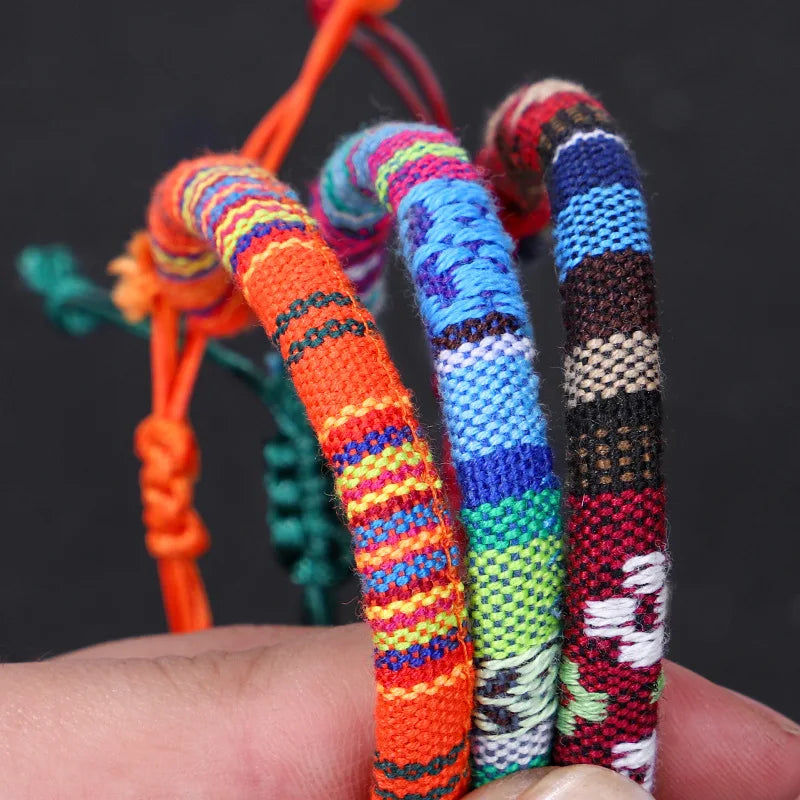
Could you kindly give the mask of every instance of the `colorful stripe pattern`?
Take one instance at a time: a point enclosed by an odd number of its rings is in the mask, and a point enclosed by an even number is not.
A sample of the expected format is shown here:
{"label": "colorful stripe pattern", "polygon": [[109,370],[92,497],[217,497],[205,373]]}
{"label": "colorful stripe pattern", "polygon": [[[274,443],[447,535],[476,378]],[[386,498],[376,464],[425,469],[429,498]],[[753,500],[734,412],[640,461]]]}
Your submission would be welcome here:
{"label": "colorful stripe pattern", "polygon": [[652,788],[656,745],[657,698],[660,693],[667,585],[664,489],[660,462],[662,446],[659,354],[653,270],[644,195],[634,160],[606,110],[579,86],[552,79],[519,91],[503,104],[490,125],[484,162],[502,164],[506,176],[535,197],[543,175],[552,212],[556,262],[561,288],[566,335],[565,378],[566,419],[569,439],[569,508],[565,637],[560,677],[562,693],[554,760],[562,764],[587,762],[606,765]]}
{"label": "colorful stripe pattern", "polygon": [[357,567],[362,581],[365,615],[373,630],[377,684],[376,717],[377,747],[372,798],[459,798],[469,785],[467,743],[472,695],[471,643],[468,635],[458,559],[439,479],[410,402],[374,324],[309,215],[289,189],[241,156],[211,156],[180,164],[158,186],[150,211],[151,231],[163,253],[180,260],[205,248],[213,250],[277,345],[336,479],[336,489],[352,532]]}
{"label": "colorful stripe pattern", "polygon": [[[561,549],[560,492],[546,439],[545,420],[538,402],[538,379],[533,370],[532,330],[512,262],[512,242],[502,229],[491,197],[467,156],[451,134],[432,126],[405,124],[385,124],[349,138],[335,151],[323,170],[313,208],[325,237],[348,260],[346,268],[378,280],[388,236],[387,220],[396,215],[405,260],[412,275],[433,355],[451,452],[462,495],[461,517],[468,539],[468,600],[476,663],[476,688],[471,754],[476,785],[525,767],[548,763],[557,706],[556,693],[562,564]],[[374,263],[374,274],[363,267]]]}

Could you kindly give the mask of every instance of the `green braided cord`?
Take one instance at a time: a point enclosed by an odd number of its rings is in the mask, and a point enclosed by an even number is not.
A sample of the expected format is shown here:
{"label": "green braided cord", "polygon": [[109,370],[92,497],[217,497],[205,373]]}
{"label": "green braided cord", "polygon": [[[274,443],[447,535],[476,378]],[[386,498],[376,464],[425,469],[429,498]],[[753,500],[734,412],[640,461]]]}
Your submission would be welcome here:
{"label": "green braided cord", "polygon": [[[28,246],[18,256],[16,269],[28,288],[43,296],[45,313],[54,324],[73,336],[81,336],[93,332],[101,323],[109,323],[143,338],[149,338],[150,322],[129,323],[111,300],[109,294],[80,273],[76,259],[70,249],[62,245]],[[262,398],[270,398],[275,380],[264,375],[251,360],[216,342],[208,342],[207,351],[212,359],[232,373]]]}
{"label": "green braided cord", "polygon": [[285,423],[279,424],[276,436],[264,446],[265,486],[269,499],[267,519],[278,558],[289,570],[292,581],[304,587],[306,619],[313,624],[330,624],[334,621],[332,612],[334,601],[332,590],[343,582],[353,571],[352,556],[348,534],[339,521],[333,507],[334,489],[332,475],[320,460],[317,440],[307,420],[304,408],[291,382],[285,374],[280,356],[271,352],[266,359],[269,373],[280,378],[278,390],[273,397],[272,412]]}
{"label": "green braided cord", "polygon": [[[334,619],[333,590],[353,572],[348,532],[340,522],[333,504],[333,481],[322,460],[315,437],[290,380],[284,373],[278,358],[267,357],[267,372],[260,369],[248,358],[217,342],[209,342],[207,350],[209,357],[235,376],[254,392],[272,412],[276,425],[276,435],[264,448],[265,473],[264,482],[268,498],[268,519],[272,542],[279,559],[288,569],[292,581],[303,588],[306,620],[315,625],[330,624]],[[73,336],[87,335],[103,323],[112,324],[143,338],[149,337],[149,322],[129,324],[111,300],[109,294],[83,275],[71,250],[61,245],[25,247],[17,259],[17,271],[28,287],[43,297],[45,313],[54,324]]]}

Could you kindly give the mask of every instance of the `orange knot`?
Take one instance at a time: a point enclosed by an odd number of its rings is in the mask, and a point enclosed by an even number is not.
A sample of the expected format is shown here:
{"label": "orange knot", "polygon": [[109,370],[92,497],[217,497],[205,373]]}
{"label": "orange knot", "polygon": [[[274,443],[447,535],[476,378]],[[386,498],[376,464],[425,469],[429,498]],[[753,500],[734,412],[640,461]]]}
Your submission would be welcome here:
{"label": "orange knot", "polygon": [[152,313],[155,298],[158,292],[158,283],[149,235],[143,231],[139,231],[132,238],[125,254],[113,260],[108,267],[109,274],[119,276],[111,295],[112,301],[120,310],[127,321],[131,323],[139,323]]}
{"label": "orange knot", "polygon": [[193,560],[204,554],[210,546],[210,538],[206,527],[193,507],[193,486],[199,474],[200,458],[194,434],[187,422],[151,415],[140,423],[135,432],[135,451],[143,464],[140,474],[140,479],[144,509],[143,518],[146,529],[146,544],[149,554],[157,559],[180,559]]}

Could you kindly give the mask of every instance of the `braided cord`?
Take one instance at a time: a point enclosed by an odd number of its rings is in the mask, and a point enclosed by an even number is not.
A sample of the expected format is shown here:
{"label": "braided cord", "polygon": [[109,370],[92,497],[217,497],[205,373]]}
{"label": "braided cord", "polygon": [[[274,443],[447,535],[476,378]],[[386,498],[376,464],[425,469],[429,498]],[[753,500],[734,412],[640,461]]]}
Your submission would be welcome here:
{"label": "braided cord", "polygon": [[[334,619],[332,589],[344,582],[353,571],[348,534],[341,524],[330,500],[333,490],[330,473],[322,461],[316,439],[295,391],[278,358],[269,357],[266,373],[248,358],[218,342],[210,341],[207,347],[209,357],[233,375],[258,396],[273,415],[277,431],[264,448],[265,471],[264,480],[267,497],[269,529],[273,546],[293,581],[303,588],[306,620],[315,625],[330,625]],[[58,327],[74,336],[86,335],[103,323],[113,324],[137,336],[148,339],[150,326],[146,320],[136,323],[126,320],[107,292],[81,273],[73,253],[64,245],[30,246],[21,252],[17,262],[18,272],[29,288],[42,295],[46,314]]]}
{"label": "braided cord", "polygon": [[494,211],[493,201],[453,135],[430,125],[384,124],[347,139],[332,155],[323,170],[312,206],[328,241],[341,254],[357,287],[369,297],[379,287],[388,234],[387,219],[396,214],[405,260],[414,281],[433,356],[452,457],[462,496],[460,516],[468,539],[469,610],[475,649],[476,680],[471,753],[475,783],[480,784],[516,770],[548,763],[555,718],[561,576],[560,492],[546,439],[545,420],[538,402],[538,379],[532,368],[532,330],[513,268],[510,241]]}
{"label": "braided cord", "polygon": [[335,622],[332,590],[344,582],[352,572],[353,562],[348,535],[339,520],[331,500],[334,493],[333,477],[321,459],[317,440],[308,423],[303,406],[276,353],[270,353],[266,363],[276,385],[271,395],[271,404],[277,427],[276,435],[264,446],[265,475],[264,480],[268,500],[267,519],[273,545],[280,561],[287,567],[292,581],[303,588],[305,619],[313,625],[329,625]]}
{"label": "braided cord", "polygon": [[561,764],[589,762],[609,766],[652,789],[656,748],[657,701],[662,685],[661,660],[664,646],[667,568],[664,485],[661,469],[662,433],[658,333],[648,221],[641,183],[632,155],[605,109],[579,86],[551,79],[519,91],[503,104],[490,127],[485,154],[503,163],[506,180],[516,181],[517,195],[536,196],[544,179],[551,209],[566,338],[564,370],[569,472],[569,544],[563,658],[560,672],[562,696],[554,757]]}
{"label": "braided cord", "polygon": [[369,313],[356,298],[335,257],[320,236],[315,223],[290,190],[240,156],[212,156],[180,164],[156,188],[150,216],[161,253],[180,258],[182,241],[195,251],[200,240],[213,249],[276,344],[335,477],[335,486],[353,536],[356,565],[362,581],[365,615],[373,630],[377,687],[374,798],[422,796],[460,797],[469,783],[467,748],[472,682],[471,651],[458,566],[458,557],[441,491],[441,483],[412,410],[410,396],[402,385]]}

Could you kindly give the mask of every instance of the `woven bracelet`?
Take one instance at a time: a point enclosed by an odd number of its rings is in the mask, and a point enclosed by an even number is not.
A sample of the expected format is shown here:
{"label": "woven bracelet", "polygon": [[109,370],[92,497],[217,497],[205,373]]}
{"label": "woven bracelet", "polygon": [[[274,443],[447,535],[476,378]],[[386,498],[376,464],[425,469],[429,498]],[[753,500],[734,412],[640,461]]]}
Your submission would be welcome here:
{"label": "woven bracelet", "polygon": [[651,788],[655,777],[657,703],[663,684],[661,667],[665,630],[667,558],[664,485],[661,468],[662,434],[658,332],[651,250],[645,201],[637,168],[626,143],[603,106],[578,85],[550,79],[515,92],[491,119],[481,161],[495,180],[512,228],[532,234],[541,227],[549,200],[566,338],[564,398],[568,441],[568,544],[563,657],[560,670],[561,697],[554,757],[558,764],[591,763],[609,766]]}
{"label": "woven bracelet", "polygon": [[[436,469],[413,412],[409,395],[400,382],[372,318],[360,302],[314,222],[292,193],[268,173],[240,156],[212,156],[180,164],[156,188],[149,212],[149,227],[162,267],[202,260],[210,268],[231,276],[280,352],[336,479],[336,489],[356,546],[356,565],[362,580],[365,615],[373,630],[377,684],[374,798],[430,792],[459,796],[468,787],[467,746],[472,684],[471,651],[455,547]],[[427,620],[414,647],[398,646],[407,630],[420,618]]]}
{"label": "woven bracelet", "polygon": [[546,439],[545,420],[538,402],[538,379],[532,368],[532,330],[514,270],[511,241],[494,212],[493,200],[467,156],[450,133],[431,126],[404,123],[380,125],[348,139],[335,151],[323,170],[312,206],[327,240],[340,255],[361,294],[374,306],[382,294],[382,270],[391,223],[396,219],[404,258],[415,284],[419,305],[431,347],[451,450],[462,497],[460,518],[467,535],[468,606],[475,651],[476,679],[471,746],[474,781],[477,785],[515,770],[548,763],[557,706],[556,695],[561,579],[560,493]]}

